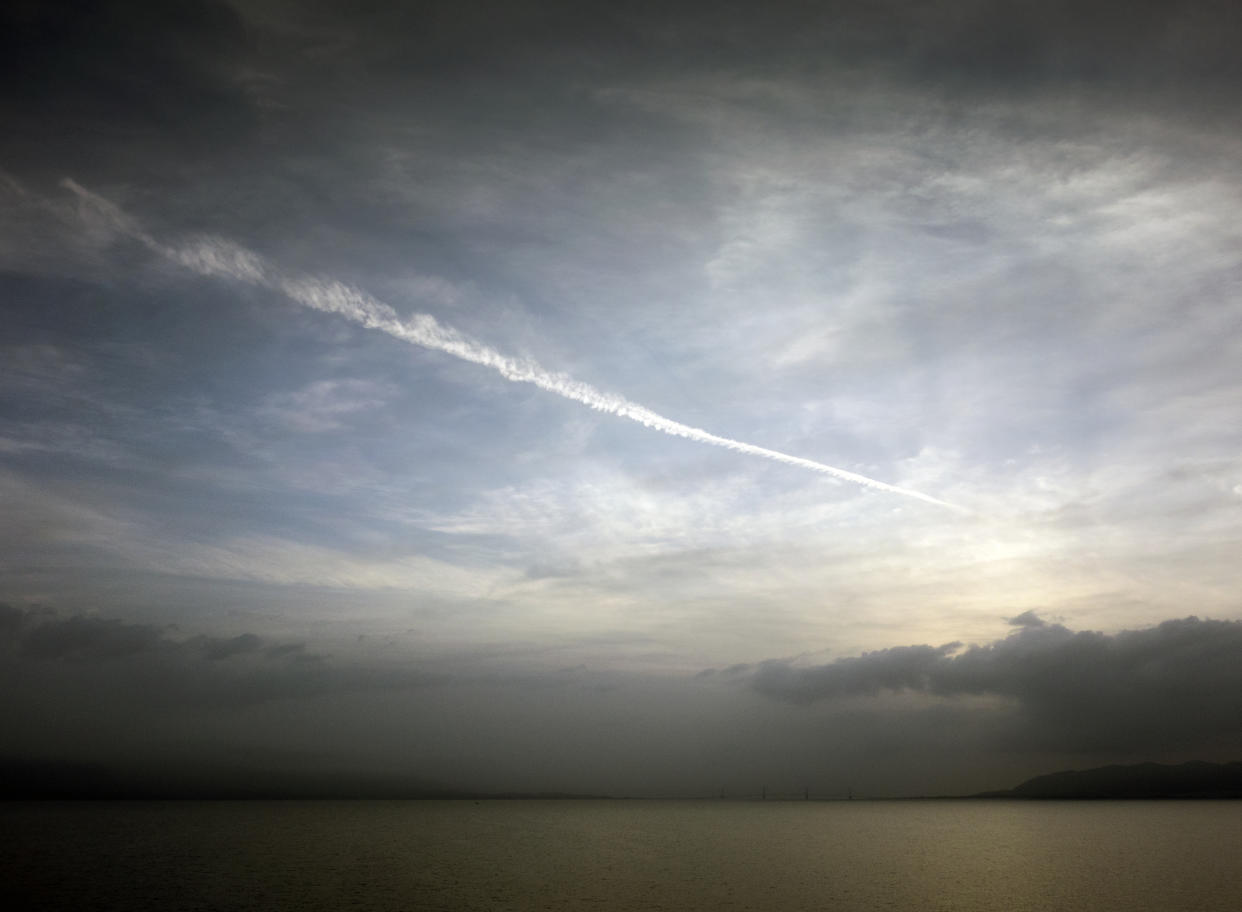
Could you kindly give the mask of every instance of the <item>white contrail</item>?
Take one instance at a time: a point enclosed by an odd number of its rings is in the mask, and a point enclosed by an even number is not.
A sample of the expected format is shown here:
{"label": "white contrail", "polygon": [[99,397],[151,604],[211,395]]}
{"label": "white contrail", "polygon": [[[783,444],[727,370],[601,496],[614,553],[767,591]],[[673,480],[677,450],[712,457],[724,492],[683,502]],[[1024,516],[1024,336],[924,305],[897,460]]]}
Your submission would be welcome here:
{"label": "white contrail", "polygon": [[840,468],[725,437],[664,417],[619,395],[607,393],[563,373],[546,370],[532,360],[511,358],[438,322],[432,315],[416,314],[403,321],[391,306],[363,291],[332,280],[308,276],[292,277],[284,274],[259,255],[223,238],[203,237],[190,245],[168,246],[144,231],[130,216],[114,204],[66,178],[61,183],[107,221],[113,229],[135,239],[162,256],[200,274],[234,279],[274,290],[307,307],[341,315],[357,323],[421,347],[437,350],[493,369],[510,381],[528,383],[596,410],[627,419],[663,433],[803,468],[878,490],[898,494],[961,512],[970,511],[918,491],[897,486]]}

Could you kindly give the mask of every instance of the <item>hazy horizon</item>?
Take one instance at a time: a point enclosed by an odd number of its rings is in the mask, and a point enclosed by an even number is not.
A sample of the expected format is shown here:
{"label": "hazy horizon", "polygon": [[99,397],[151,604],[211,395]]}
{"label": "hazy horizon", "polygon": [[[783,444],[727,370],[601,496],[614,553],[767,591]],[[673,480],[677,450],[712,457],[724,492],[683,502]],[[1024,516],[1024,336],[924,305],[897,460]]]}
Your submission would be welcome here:
{"label": "hazy horizon", "polygon": [[1242,12],[1224,3],[916,2],[740,3],[325,3],[115,0],[92,5],[18,2],[0,16],[0,504],[0,759],[169,777],[426,782],[461,790],[642,795],[749,793],[892,796],[979,793],[1059,769],[1242,756],[1242,129]]}

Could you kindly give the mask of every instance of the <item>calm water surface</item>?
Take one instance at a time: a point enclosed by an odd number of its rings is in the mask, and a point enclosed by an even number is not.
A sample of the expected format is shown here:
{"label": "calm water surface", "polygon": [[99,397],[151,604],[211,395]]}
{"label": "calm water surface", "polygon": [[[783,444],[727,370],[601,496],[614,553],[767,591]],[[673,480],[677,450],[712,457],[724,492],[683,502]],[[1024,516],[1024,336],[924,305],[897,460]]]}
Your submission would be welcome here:
{"label": "calm water surface", "polygon": [[1161,910],[1242,910],[1242,802],[826,802],[469,801],[463,802],[286,802],[0,803],[0,891],[18,896],[5,908],[175,910],[707,910]]}

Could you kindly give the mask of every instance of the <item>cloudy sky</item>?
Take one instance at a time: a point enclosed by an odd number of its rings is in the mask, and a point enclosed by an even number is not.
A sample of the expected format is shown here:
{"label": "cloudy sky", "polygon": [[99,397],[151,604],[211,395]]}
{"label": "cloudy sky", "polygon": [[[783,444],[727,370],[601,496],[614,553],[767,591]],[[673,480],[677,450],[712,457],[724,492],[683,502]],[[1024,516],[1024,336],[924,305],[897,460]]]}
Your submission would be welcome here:
{"label": "cloudy sky", "polygon": [[998,788],[1047,770],[1117,760],[1242,757],[1242,93],[1242,14],[1227,2],[415,3],[132,2],[15,3],[0,31],[0,677],[0,735],[12,758],[121,767],[404,776],[465,787],[659,794],[773,789],[895,794]]}

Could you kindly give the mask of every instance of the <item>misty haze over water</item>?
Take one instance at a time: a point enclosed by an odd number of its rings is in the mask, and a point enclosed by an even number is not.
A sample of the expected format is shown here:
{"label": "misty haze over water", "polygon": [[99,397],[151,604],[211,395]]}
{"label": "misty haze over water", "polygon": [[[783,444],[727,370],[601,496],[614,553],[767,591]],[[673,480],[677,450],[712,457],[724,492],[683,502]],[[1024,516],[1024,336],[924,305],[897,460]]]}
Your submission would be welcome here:
{"label": "misty haze over water", "polygon": [[1023,802],[921,801],[853,802],[567,801],[283,802],[135,802],[11,803],[0,810],[0,884],[20,891],[17,908],[123,909],[478,910],[818,909],[1021,910],[1234,910],[1242,897],[1242,869],[1235,863],[1242,827],[1238,804],[1227,802]]}

